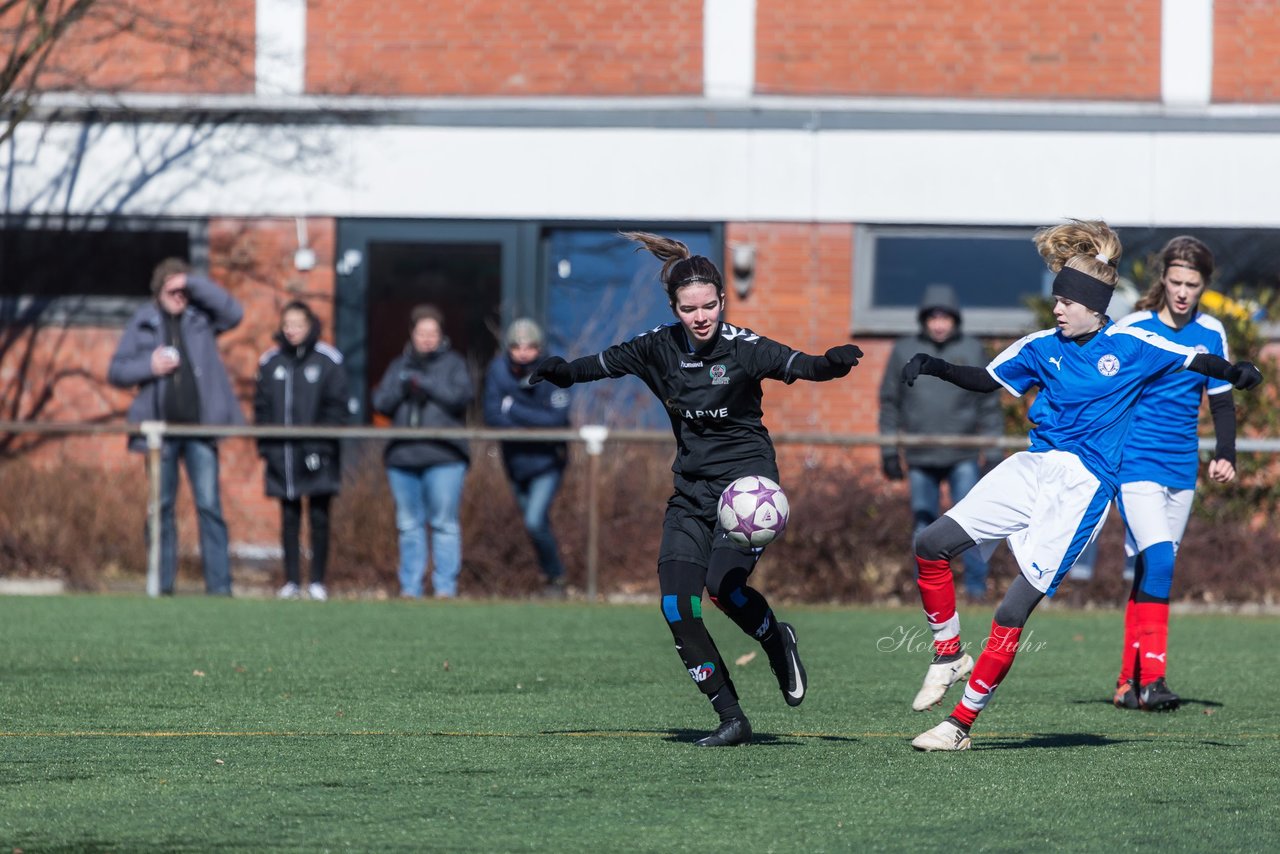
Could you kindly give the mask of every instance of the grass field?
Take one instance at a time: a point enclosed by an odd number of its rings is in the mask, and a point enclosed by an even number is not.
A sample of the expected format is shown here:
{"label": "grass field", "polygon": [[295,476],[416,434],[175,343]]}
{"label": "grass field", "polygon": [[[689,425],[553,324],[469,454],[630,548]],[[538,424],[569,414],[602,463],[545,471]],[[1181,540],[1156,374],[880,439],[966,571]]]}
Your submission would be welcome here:
{"label": "grass field", "polygon": [[[300,602],[70,595],[0,601],[0,850],[431,850],[756,851],[1116,849],[1280,850],[1280,701],[1274,649],[1280,619],[1187,615],[1174,618],[1170,683],[1189,700],[1178,713],[1159,715],[1114,710],[1109,703],[1120,628],[1119,613],[1045,611],[1034,616],[1013,673],[975,728],[974,750],[959,754],[918,754],[908,740],[945,713],[913,713],[909,706],[929,656],[897,646],[919,623],[918,610],[791,608],[813,691],[799,710],[785,706],[763,656],[731,668],[758,737],[751,747],[701,750],[690,744],[715,724],[712,714],[679,665],[656,607],[528,603]],[[715,612],[709,623],[730,662],[757,647]],[[966,611],[968,637],[982,639],[990,611]]]}

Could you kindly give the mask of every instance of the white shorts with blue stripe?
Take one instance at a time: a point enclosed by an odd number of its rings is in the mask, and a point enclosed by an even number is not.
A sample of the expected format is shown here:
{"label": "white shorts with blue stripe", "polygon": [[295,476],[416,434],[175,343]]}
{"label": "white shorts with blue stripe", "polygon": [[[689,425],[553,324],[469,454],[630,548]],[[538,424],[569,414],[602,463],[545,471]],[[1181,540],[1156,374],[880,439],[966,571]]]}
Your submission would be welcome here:
{"label": "white shorts with blue stripe", "polygon": [[1175,555],[1186,528],[1194,499],[1195,490],[1170,488],[1151,481],[1135,481],[1121,484],[1118,505],[1126,527],[1126,555],[1131,558],[1160,542],[1172,542]]}
{"label": "white shorts with blue stripe", "polygon": [[1024,576],[1036,589],[1051,595],[1084,549],[1100,532],[1114,492],[1084,466],[1075,454],[1056,450],[1041,452],[1022,451],[1009,457],[987,475],[958,503],[945,514],[960,525],[988,558],[1000,541],[1007,540]]}

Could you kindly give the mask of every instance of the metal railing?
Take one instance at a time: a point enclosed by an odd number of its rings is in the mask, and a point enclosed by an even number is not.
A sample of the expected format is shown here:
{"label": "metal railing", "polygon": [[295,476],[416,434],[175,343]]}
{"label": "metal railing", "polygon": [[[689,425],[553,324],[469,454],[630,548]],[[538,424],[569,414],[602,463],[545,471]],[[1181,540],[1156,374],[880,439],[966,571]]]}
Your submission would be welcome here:
{"label": "metal railing", "polygon": [[[594,601],[598,594],[600,528],[598,495],[600,458],[607,443],[669,444],[674,441],[669,431],[612,429],[600,424],[569,429],[413,428],[361,426],[346,427],[296,426],[229,426],[172,424],[149,420],[138,424],[110,423],[0,421],[0,434],[82,435],[105,434],[140,436],[145,438],[148,461],[148,504],[147,595],[155,597],[160,595],[160,539],[161,451],[165,437],[364,440],[427,439],[460,439],[486,441],[559,442],[583,444],[587,459],[584,515],[586,519],[586,597]],[[1016,450],[1027,448],[1028,439],[1011,435],[999,437],[943,434],[838,434],[795,432],[771,433],[775,445],[910,447],[941,446],[983,449],[995,447]],[[1244,439],[1237,440],[1237,453],[1280,453],[1280,438]],[[1201,450],[1213,450],[1212,440],[1200,439]]]}

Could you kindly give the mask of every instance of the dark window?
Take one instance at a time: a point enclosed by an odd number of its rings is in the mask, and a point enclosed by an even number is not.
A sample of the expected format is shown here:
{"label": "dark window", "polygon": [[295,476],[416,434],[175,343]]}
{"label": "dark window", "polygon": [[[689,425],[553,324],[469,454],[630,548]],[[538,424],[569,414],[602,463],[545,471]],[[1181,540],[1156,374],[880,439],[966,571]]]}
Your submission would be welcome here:
{"label": "dark window", "polygon": [[179,224],[172,228],[105,229],[97,228],[27,228],[11,226],[0,228],[0,323],[104,323],[123,322],[141,302],[150,298],[149,280],[154,266],[165,257],[191,258],[191,230]]}

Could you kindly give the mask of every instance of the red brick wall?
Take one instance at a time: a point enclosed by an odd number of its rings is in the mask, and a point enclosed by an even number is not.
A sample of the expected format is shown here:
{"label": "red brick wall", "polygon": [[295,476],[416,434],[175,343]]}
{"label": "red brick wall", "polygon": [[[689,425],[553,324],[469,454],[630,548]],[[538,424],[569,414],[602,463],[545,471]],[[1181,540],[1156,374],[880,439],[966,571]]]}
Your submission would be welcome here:
{"label": "red brick wall", "polygon": [[308,4],[307,91],[317,93],[389,95],[630,95],[697,94],[702,90],[702,4],[663,0],[563,0],[557,3],[511,3],[498,0],[386,0],[379,2],[330,0]]}
{"label": "red brick wall", "polygon": [[1159,100],[1161,0],[1136,0],[1121,5],[1103,0],[1010,0],[999,4],[976,0],[933,0],[929,2],[889,3],[878,0],[849,0],[839,3],[796,3],[791,0],[757,0],[757,92],[761,94],[940,97]]}
{"label": "red brick wall", "polygon": [[1280,99],[1280,11],[1273,0],[1217,0],[1214,4],[1214,59],[1212,97],[1215,102],[1274,102]]}
{"label": "red brick wall", "polygon": [[251,93],[254,89],[255,23],[255,0],[146,0],[142,2],[99,2],[82,20],[73,25],[51,55],[43,81],[43,88],[82,88],[117,91],[196,93]]}
{"label": "red brick wall", "polygon": [[[755,223],[728,225],[726,243],[750,243],[756,246],[756,271],[752,291],[746,299],[740,299],[729,282],[728,320],[806,352],[820,354],[833,345],[850,343],[853,254],[853,226],[848,224],[805,224]],[[888,342],[858,340],[868,357],[847,378],[826,383],[769,384],[766,388],[766,423],[772,432],[865,433],[877,431],[877,393],[881,370],[888,354]]]}

